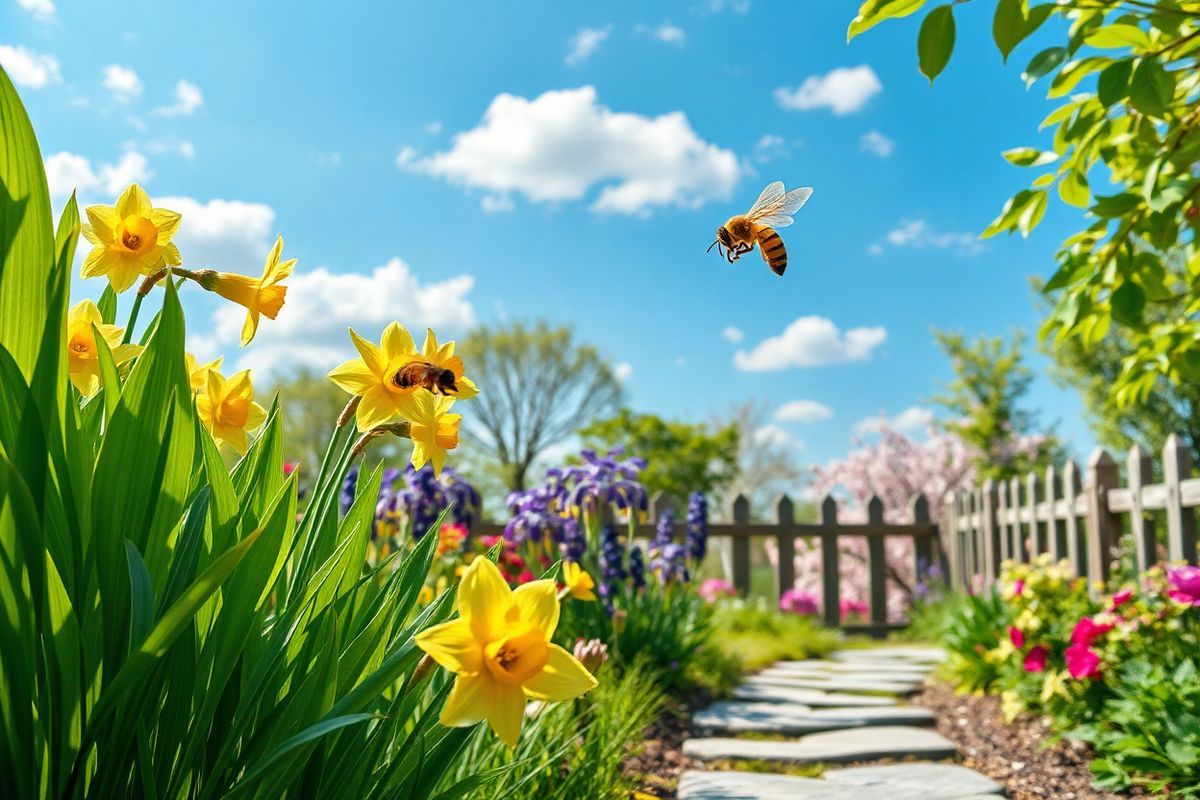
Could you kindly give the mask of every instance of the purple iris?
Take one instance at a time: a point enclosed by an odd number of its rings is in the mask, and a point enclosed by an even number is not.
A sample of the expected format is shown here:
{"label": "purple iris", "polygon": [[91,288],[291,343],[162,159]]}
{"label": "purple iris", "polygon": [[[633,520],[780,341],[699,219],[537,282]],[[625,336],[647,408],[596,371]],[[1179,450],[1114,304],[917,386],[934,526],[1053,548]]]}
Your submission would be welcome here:
{"label": "purple iris", "polygon": [[686,523],[686,533],[689,556],[693,562],[697,563],[703,560],[707,551],[708,523],[707,503],[704,494],[700,492],[693,492],[689,499]]}

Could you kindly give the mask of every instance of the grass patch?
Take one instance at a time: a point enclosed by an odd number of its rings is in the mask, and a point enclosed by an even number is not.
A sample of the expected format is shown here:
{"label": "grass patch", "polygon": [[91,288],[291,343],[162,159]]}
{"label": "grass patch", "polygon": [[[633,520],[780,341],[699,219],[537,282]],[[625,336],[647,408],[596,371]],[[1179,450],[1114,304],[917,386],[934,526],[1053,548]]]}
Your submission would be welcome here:
{"label": "grass patch", "polygon": [[817,779],[822,778],[829,766],[823,763],[810,763],[806,764],[755,759],[719,759],[707,762],[707,768],[716,771],[734,771],[777,774]]}

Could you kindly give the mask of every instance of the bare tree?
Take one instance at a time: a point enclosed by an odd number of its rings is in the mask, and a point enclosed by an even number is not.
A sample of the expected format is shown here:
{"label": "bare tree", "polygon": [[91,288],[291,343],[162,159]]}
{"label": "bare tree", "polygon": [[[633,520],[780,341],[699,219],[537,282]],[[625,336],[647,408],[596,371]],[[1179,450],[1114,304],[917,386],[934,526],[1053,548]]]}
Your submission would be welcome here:
{"label": "bare tree", "polygon": [[737,467],[735,477],[714,505],[714,512],[723,518],[728,516],[731,500],[739,494],[745,495],[749,501],[752,514],[757,518],[771,518],[774,513],[774,502],[779,494],[786,493],[797,501],[803,471],[796,461],[794,444],[768,434],[773,430],[768,425],[769,415],[767,407],[752,400],[735,407],[727,416],[715,421],[719,424],[732,424],[738,431]]}
{"label": "bare tree", "polygon": [[608,360],[593,346],[576,343],[571,329],[539,321],[531,327],[518,322],[497,328],[482,327],[470,333],[460,352],[473,379],[482,389],[463,418],[473,443],[492,456],[500,467],[511,490],[524,489],[529,468],[546,448],[562,441],[599,415],[613,413],[622,399],[622,388]]}

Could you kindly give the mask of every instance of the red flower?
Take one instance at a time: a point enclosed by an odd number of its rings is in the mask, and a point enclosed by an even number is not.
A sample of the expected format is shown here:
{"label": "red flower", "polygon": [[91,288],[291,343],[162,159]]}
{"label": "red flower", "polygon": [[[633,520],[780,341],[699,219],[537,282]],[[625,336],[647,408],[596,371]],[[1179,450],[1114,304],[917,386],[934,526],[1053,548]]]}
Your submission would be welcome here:
{"label": "red flower", "polygon": [[287,462],[285,461],[283,465],[283,471],[285,476],[290,476],[295,469],[299,466],[299,462]]}
{"label": "red flower", "polygon": [[1112,598],[1111,606],[1111,610],[1115,610],[1127,602],[1132,599],[1133,593],[1132,589],[1125,589],[1115,593]]}
{"label": "red flower", "polygon": [[1024,662],[1024,670],[1027,672],[1041,672],[1045,670],[1048,652],[1046,647],[1040,644],[1033,647],[1026,655]]}
{"label": "red flower", "polygon": [[1023,632],[1014,626],[1010,626],[1008,631],[1010,640],[1015,648],[1019,650],[1024,648],[1025,640]]}
{"label": "red flower", "polygon": [[524,584],[529,583],[535,580],[533,573],[528,570],[523,570],[516,578],[517,584]]}
{"label": "red flower", "polygon": [[1105,634],[1113,627],[1111,623],[1098,624],[1092,617],[1084,617],[1075,626],[1071,635],[1071,641],[1073,645],[1081,645],[1088,648],[1096,639]]}
{"label": "red flower", "polygon": [[1072,677],[1076,679],[1092,678],[1100,674],[1101,661],[1099,655],[1087,644],[1076,643],[1068,647],[1064,652],[1064,656],[1068,670]]}

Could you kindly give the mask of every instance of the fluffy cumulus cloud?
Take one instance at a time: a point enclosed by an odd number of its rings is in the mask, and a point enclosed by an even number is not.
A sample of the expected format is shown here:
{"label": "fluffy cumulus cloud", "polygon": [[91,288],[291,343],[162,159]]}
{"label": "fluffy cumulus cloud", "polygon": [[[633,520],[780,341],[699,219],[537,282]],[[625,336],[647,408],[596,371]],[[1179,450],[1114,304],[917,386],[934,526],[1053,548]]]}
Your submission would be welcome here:
{"label": "fluffy cumulus cloud", "polygon": [[155,109],[155,113],[162,116],[186,116],[190,115],[203,106],[204,101],[203,92],[199,86],[186,80],[177,81],[174,92],[175,100],[173,104]]}
{"label": "fluffy cumulus cloud", "polygon": [[86,157],[65,150],[46,157],[44,163],[51,196],[57,199],[67,198],[74,190],[83,199],[102,200],[108,204],[130,183],[147,181],[151,176],[146,157],[136,150],[128,150],[116,162],[94,164]]}
{"label": "fluffy cumulus cloud", "polygon": [[976,255],[983,251],[983,245],[975,234],[968,232],[939,231],[924,219],[905,220],[886,234],[883,242],[875,243],[868,247],[868,252],[874,255],[881,255],[888,246],[895,248],[933,249],[954,251],[957,255],[969,256]]}
{"label": "fluffy cumulus cloud", "polygon": [[728,326],[722,330],[723,337],[730,342],[741,342],[744,338],[744,332],[735,326]]}
{"label": "fluffy cumulus cloud", "polygon": [[168,196],[160,197],[152,195],[154,205],[181,213],[183,222],[174,240],[178,245],[186,265],[196,268],[209,267],[247,274],[261,274],[264,258],[275,238],[275,210],[267,204],[240,200],[213,199],[204,201],[184,196]]}
{"label": "fluffy cumulus cloud", "polygon": [[233,305],[221,305],[214,314],[213,325],[216,350],[234,358],[238,368],[251,368],[261,375],[298,366],[326,369],[353,355],[346,328],[353,327],[367,338],[376,340],[385,326],[396,319],[405,323],[420,342],[425,327],[433,327],[443,340],[465,332],[475,323],[475,312],[468,296],[474,285],[474,277],[463,275],[435,282],[422,282],[405,261],[394,258],[368,273],[336,273],[324,267],[298,270],[290,281],[285,304],[276,321],[264,321],[252,346],[235,355],[245,311]]}
{"label": "fluffy cumulus cloud", "polygon": [[837,68],[825,74],[809,76],[798,88],[781,87],[775,90],[776,101],[783,109],[804,111],[827,108],[837,115],[853,113],[862,109],[872,97],[882,91],[883,85],[874,71],[867,65]]}
{"label": "fluffy cumulus cloud", "polygon": [[863,134],[860,138],[860,149],[882,158],[886,158],[891,155],[895,147],[895,142],[878,131],[872,130]]}
{"label": "fluffy cumulus cloud", "polygon": [[747,371],[772,371],[795,367],[808,367],[868,359],[875,349],[886,341],[887,333],[883,327],[858,327],[842,332],[831,320],[818,316],[806,316],[794,320],[780,335],[763,340],[749,351],[738,351],[734,356],[734,364],[739,369]]}
{"label": "fluffy cumulus cloud", "polygon": [[490,103],[479,126],[455,135],[450,149],[419,160],[413,152],[399,164],[501,197],[518,192],[535,203],[580,200],[595,186],[601,187],[590,207],[596,211],[643,215],[659,205],[695,207],[711,199],[727,199],[742,172],[736,154],[699,138],[683,112],[672,112],[653,117],[612,110],[598,102],[595,88],[587,86],[576,89],[549,91],[530,99],[504,93]]}
{"label": "fluffy cumulus cloud", "polygon": [[809,423],[821,421],[832,418],[834,412],[829,407],[817,401],[809,400],[796,400],[784,404],[775,411],[775,420],[782,422],[788,421],[792,422]]}
{"label": "fluffy cumulus cloud", "polygon": [[663,23],[653,30],[653,37],[664,43],[675,46],[683,46],[686,42],[687,36],[685,31],[675,25],[668,23]]}
{"label": "fluffy cumulus cloud", "polygon": [[56,9],[52,0],[16,0],[19,6],[30,13],[37,19],[41,21],[48,21],[54,17]]}
{"label": "fluffy cumulus cloud", "polygon": [[877,433],[885,427],[910,435],[923,433],[932,425],[934,418],[932,410],[918,405],[908,407],[893,417],[882,413],[874,417],[865,418],[856,423],[853,430],[855,436],[862,437],[872,434]]}
{"label": "fluffy cumulus cloud", "polygon": [[137,73],[132,69],[115,64],[105,66],[103,73],[103,86],[112,93],[113,97],[120,102],[128,103],[139,97],[143,90],[143,85]]}
{"label": "fluffy cumulus cloud", "polygon": [[611,33],[611,26],[606,26],[602,28],[582,28],[572,38],[570,42],[570,49],[565,59],[565,63],[572,66],[582,63],[588,59],[596,52]]}
{"label": "fluffy cumulus cloud", "polygon": [[13,46],[0,44],[0,64],[14,83],[19,86],[34,89],[39,89],[51,84],[61,82],[60,64],[55,57],[47,54],[39,54],[22,45]]}

